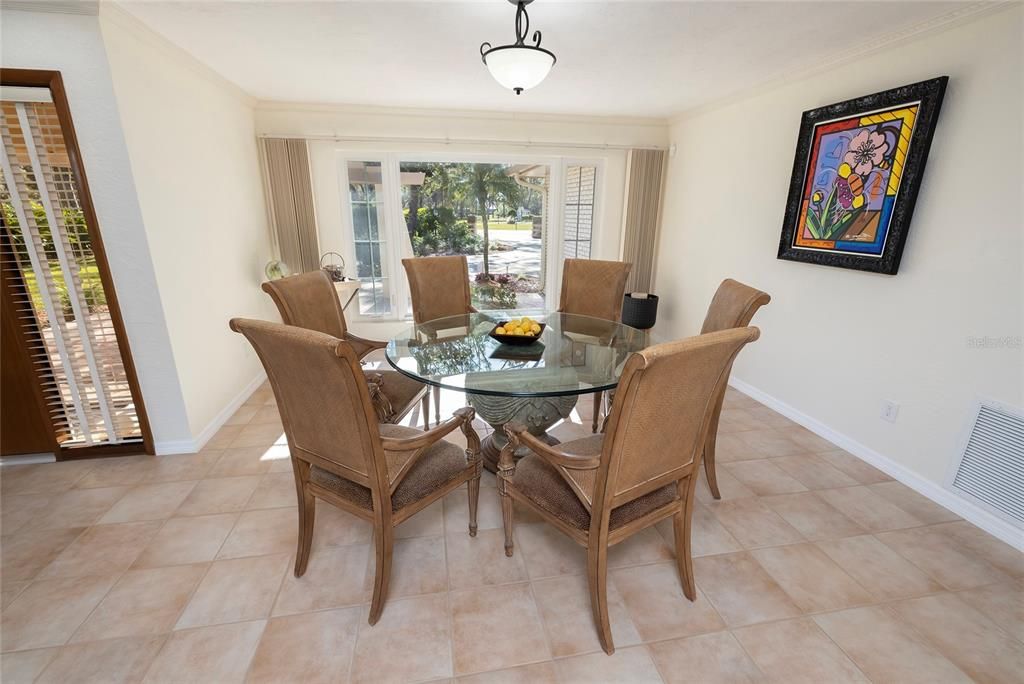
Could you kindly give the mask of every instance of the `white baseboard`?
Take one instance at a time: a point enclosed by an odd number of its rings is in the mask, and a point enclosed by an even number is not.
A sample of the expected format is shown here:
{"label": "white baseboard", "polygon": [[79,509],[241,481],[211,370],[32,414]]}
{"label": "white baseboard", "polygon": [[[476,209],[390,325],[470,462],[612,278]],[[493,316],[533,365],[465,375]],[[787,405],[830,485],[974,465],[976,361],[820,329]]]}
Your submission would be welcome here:
{"label": "white baseboard", "polygon": [[159,456],[179,454],[190,454],[199,451],[196,447],[197,442],[193,439],[187,439],[185,440],[176,440],[158,441],[154,443],[154,448],[155,454]]}
{"label": "white baseboard", "polygon": [[56,462],[55,454],[49,453],[28,454],[0,457],[0,467],[35,464]]}
{"label": "white baseboard", "polygon": [[755,387],[733,376],[729,383],[733,388],[776,411],[847,452],[854,455],[936,503],[1019,550],[1024,551],[1024,533],[1018,528],[936,483],[922,477],[891,459],[839,432]]}
{"label": "white baseboard", "polygon": [[201,450],[205,445],[238,409],[266,380],[266,373],[262,371],[222,409],[194,439],[159,442],[155,444],[156,455],[163,455],[195,453]]}

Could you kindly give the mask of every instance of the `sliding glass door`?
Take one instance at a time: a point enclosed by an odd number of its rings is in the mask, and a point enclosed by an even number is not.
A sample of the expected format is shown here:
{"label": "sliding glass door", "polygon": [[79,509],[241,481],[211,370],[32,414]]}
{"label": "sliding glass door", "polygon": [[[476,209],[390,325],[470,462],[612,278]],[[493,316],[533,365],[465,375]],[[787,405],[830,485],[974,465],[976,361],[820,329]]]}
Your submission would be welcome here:
{"label": "sliding glass door", "polygon": [[537,310],[554,309],[551,284],[563,257],[589,258],[594,231],[595,200],[598,190],[598,163],[580,164],[540,159],[536,161],[507,160],[467,161],[416,157],[412,155],[386,154],[344,158],[341,164],[347,246],[355,260],[357,276],[361,281],[359,316],[401,320],[412,314],[401,258],[461,255],[467,257],[474,304],[480,310],[508,309]]}

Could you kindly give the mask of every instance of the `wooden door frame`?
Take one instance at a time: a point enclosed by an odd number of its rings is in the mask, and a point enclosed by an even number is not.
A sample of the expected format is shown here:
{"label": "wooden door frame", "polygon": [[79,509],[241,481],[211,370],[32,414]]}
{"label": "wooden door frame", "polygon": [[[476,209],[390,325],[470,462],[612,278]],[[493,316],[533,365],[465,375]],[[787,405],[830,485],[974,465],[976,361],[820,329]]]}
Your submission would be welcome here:
{"label": "wooden door frame", "polygon": [[[15,303],[18,297],[28,298],[27,290],[21,271],[13,269],[5,269],[0,275],[0,309],[3,316],[16,318],[13,328],[17,341],[15,353],[18,364],[27,369],[31,378],[32,394],[31,400],[48,430],[49,449],[56,455],[61,451],[56,428],[53,422],[40,382],[40,370],[32,360],[28,352],[29,343],[24,326],[16,322],[17,314]],[[4,218],[0,215],[0,252],[10,250],[12,260],[14,255],[9,228]],[[38,328],[38,322],[33,318],[32,325]]]}
{"label": "wooden door frame", "polygon": [[[143,451],[151,455],[155,453],[152,434],[135,366],[102,239],[99,224],[88,183],[62,77],[60,71],[28,69],[0,68],[0,86],[44,87],[49,89],[58,118],[77,189],[99,274],[133,400],[142,436]],[[108,455],[122,455],[138,451],[138,444],[132,443],[89,446],[70,449],[58,449],[55,455],[59,461]]]}

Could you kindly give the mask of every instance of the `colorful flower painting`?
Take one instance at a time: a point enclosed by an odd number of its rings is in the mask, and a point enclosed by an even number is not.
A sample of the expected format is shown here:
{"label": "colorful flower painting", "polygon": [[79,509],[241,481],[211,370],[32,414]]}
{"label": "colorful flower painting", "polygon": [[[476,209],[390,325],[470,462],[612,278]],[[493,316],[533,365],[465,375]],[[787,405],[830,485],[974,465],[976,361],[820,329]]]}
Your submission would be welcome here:
{"label": "colorful flower painting", "polygon": [[806,180],[810,196],[803,214],[803,228],[796,245],[880,254],[884,247],[887,224],[891,217],[891,206],[899,189],[901,172],[913,131],[919,105],[915,104],[903,108],[883,111],[816,126],[814,151]]}
{"label": "colorful flower painting", "polygon": [[[806,112],[801,126],[800,141],[779,257],[895,274],[899,259],[891,250],[901,251],[921,174],[907,172],[924,164],[930,144],[946,77]],[[829,255],[828,260],[814,255]]]}

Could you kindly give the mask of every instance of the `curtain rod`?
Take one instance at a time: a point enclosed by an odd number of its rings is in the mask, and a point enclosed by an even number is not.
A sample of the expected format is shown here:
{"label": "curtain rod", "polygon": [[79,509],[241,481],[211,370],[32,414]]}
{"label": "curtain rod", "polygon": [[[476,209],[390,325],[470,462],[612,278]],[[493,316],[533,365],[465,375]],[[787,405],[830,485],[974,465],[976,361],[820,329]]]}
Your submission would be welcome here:
{"label": "curtain rod", "polygon": [[259,134],[257,138],[297,139],[313,141],[361,143],[401,143],[424,144],[506,146],[530,148],[535,147],[548,147],[582,149],[630,150],[635,149],[668,151],[668,146],[609,144],[538,141],[519,142],[503,140],[448,138],[429,138],[373,136],[332,136]]}

